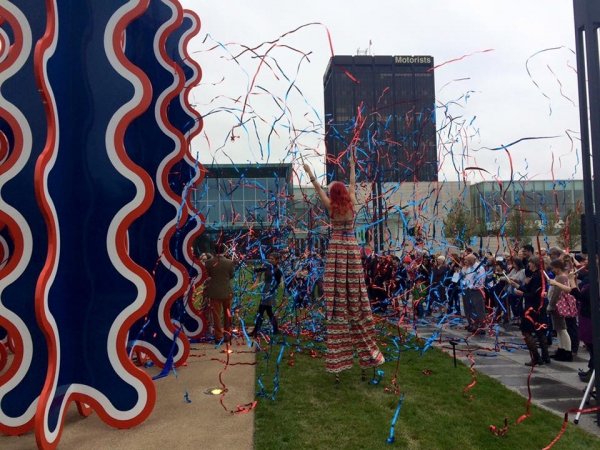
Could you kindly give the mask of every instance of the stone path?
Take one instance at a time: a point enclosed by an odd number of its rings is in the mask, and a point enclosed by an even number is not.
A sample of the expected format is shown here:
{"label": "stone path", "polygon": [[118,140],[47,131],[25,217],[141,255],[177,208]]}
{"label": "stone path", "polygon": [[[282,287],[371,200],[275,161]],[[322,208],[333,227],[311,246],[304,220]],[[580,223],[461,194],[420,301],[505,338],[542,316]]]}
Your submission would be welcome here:
{"label": "stone path", "polygon": [[[459,344],[456,346],[457,360],[469,366],[473,363],[467,356],[470,351],[475,361],[474,369],[490,376],[524,397],[528,398],[527,381],[531,368],[523,364],[531,359],[525,346],[521,333],[516,326],[509,325],[505,327],[500,326],[492,332],[482,336],[473,336],[463,329],[464,324],[438,326],[432,321],[420,321],[418,328],[418,337],[426,339],[439,332],[434,345],[452,355],[451,346],[448,341],[453,340]],[[567,410],[579,408],[588,383],[581,382],[577,374],[579,368],[586,370],[589,354],[582,346],[573,362],[558,362],[553,360],[551,364],[535,367],[530,380],[532,403],[563,417]],[[600,437],[600,429],[596,422],[596,413],[580,415],[579,426]],[[557,350],[556,343],[550,347],[550,354]],[[587,407],[592,407],[598,404],[592,399]],[[569,422],[573,425],[574,415],[569,415]]]}

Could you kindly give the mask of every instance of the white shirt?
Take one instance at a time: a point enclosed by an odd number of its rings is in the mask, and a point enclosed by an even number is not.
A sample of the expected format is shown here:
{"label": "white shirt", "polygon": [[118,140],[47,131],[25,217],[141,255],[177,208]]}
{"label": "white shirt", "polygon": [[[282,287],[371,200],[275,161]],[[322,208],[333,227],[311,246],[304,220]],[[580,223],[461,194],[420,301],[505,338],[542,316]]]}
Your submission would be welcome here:
{"label": "white shirt", "polygon": [[484,287],[485,283],[486,273],[484,265],[477,262],[473,266],[467,267],[463,267],[461,271],[463,275],[462,284],[463,288],[470,289],[480,289]]}

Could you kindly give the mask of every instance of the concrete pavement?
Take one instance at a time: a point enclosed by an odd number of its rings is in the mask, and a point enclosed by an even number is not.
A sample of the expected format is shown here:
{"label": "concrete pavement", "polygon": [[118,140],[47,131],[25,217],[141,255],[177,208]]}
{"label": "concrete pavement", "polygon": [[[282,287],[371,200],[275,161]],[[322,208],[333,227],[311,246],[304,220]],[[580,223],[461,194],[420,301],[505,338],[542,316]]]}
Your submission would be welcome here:
{"label": "concrete pavement", "polygon": [[[177,377],[172,371],[167,377],[156,380],[157,400],[154,410],[148,419],[137,427],[127,430],[114,429],[105,424],[94,414],[86,418],[79,416],[74,403],[70,406],[58,450],[149,450],[175,448],[184,450],[201,448],[205,450],[249,450],[253,449],[254,423],[254,410],[246,413],[236,413],[239,404],[242,409],[255,400],[255,357],[254,348],[249,348],[240,341],[232,343],[229,364],[227,365],[224,345],[218,348],[210,344],[192,344],[191,356],[186,367],[177,368]],[[15,437],[0,435],[0,450],[32,450],[36,449],[35,435],[31,432],[23,436]],[[225,396],[204,394],[208,390],[221,387],[219,374],[227,389]],[[144,369],[151,377],[161,372],[157,367]],[[185,400],[186,389],[191,404]]]}

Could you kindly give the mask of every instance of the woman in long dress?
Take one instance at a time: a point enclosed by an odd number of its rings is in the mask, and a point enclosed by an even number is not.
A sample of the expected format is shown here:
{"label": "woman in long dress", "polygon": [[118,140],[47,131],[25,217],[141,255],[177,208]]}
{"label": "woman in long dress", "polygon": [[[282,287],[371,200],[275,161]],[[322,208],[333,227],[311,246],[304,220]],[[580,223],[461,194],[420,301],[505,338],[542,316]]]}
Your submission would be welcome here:
{"label": "woman in long dress", "polygon": [[375,341],[373,317],[364,280],[364,274],[354,228],[354,206],[357,202],[355,195],[355,164],[354,157],[350,157],[349,191],[342,182],[333,182],[329,188],[329,198],[316,180],[309,166],[304,163],[304,168],[330,218],[332,231],[326,255],[324,286],[327,316],[327,341],[326,372],[335,374],[336,383],[339,382],[339,373],[352,368],[354,350],[357,352],[362,373],[362,379],[365,380],[365,369],[383,364],[385,360]]}

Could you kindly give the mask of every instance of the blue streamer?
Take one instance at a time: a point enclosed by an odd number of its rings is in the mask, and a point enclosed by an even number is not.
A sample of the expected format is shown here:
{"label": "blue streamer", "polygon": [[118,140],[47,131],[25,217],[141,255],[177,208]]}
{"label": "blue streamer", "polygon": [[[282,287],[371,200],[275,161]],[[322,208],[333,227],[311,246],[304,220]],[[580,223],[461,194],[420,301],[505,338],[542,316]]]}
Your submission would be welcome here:
{"label": "blue streamer", "polygon": [[400,413],[403,401],[406,395],[407,394],[405,394],[400,397],[391,425],[390,434],[386,441],[389,444],[393,444],[395,441],[395,427],[398,417]]}

